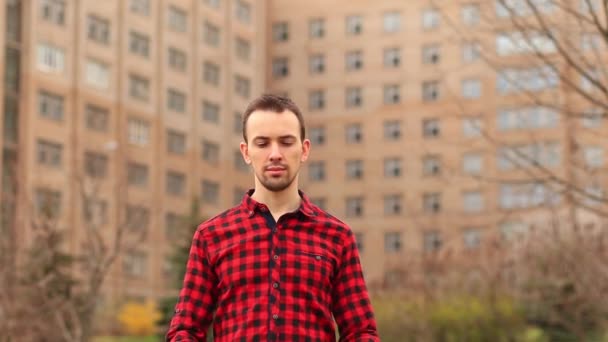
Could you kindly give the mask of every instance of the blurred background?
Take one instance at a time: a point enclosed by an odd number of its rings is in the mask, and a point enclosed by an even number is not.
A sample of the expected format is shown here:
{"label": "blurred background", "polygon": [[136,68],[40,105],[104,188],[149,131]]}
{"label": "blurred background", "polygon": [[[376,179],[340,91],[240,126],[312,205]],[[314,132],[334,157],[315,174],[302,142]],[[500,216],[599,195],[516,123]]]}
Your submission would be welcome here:
{"label": "blurred background", "polygon": [[239,202],[254,180],[237,147],[242,138],[241,114],[250,100],[265,92],[290,96],[303,110],[312,147],[311,158],[303,166],[299,185],[316,204],[348,223],[354,230],[383,341],[608,341],[608,275],[606,169],[608,90],[608,8],[606,0],[87,0],[1,0],[0,5],[2,159],[0,250],[0,341],[160,341],[166,330],[181,283],[192,235],[198,224]]}

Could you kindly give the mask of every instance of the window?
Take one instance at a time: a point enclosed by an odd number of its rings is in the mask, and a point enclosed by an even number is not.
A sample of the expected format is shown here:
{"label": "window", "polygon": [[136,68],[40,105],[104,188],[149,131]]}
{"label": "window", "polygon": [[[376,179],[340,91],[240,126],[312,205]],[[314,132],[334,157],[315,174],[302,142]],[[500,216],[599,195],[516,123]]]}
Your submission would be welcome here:
{"label": "window", "polygon": [[424,45],[422,48],[422,58],[423,64],[437,64],[439,63],[441,58],[441,54],[440,45],[438,44],[427,44],[429,45]]}
{"label": "window", "polygon": [[388,12],[383,14],[383,28],[385,33],[391,33],[398,32],[400,29],[401,20],[400,13],[398,12]]}
{"label": "window", "polygon": [[273,58],[272,65],[273,77],[276,78],[283,78],[289,75],[289,69],[288,58],[284,57]]}
{"label": "window", "polygon": [[4,85],[6,90],[15,93],[19,92],[19,87],[21,79],[20,71],[21,69],[20,65],[21,61],[21,54],[19,50],[11,47],[7,47],[5,51],[6,54],[4,71],[5,75],[4,79],[5,79]]}
{"label": "window", "polygon": [[244,61],[248,61],[250,60],[251,52],[251,46],[249,42],[245,39],[238,37],[236,38],[235,39],[235,47],[236,55],[240,60]]}
{"label": "window", "polygon": [[[5,143],[14,144],[18,143],[18,115],[19,117],[18,108],[18,101],[17,97],[13,96],[5,96],[4,101],[4,111],[3,128],[2,130],[4,135],[3,139]],[[4,163],[5,166],[9,164]]]}
{"label": "window", "polygon": [[401,237],[403,235],[399,232],[385,232],[384,235],[384,247],[385,253],[390,254],[392,254],[400,252],[402,248],[402,244]]}
{"label": "window", "polygon": [[555,42],[551,36],[551,32],[530,30],[525,32],[519,31],[497,33],[496,40],[496,50],[498,55],[502,56],[506,56],[518,54],[532,54],[539,53],[548,54],[555,53],[557,50]]}
{"label": "window", "polygon": [[132,186],[142,187],[146,187],[148,183],[149,173],[147,165],[142,164],[134,162],[129,162],[127,168],[127,172],[128,184]]}
{"label": "window", "polygon": [[61,144],[41,139],[37,139],[37,162],[41,165],[48,167],[57,168],[61,168],[62,164],[62,159],[63,147]]}
{"label": "window", "polygon": [[219,155],[220,149],[219,144],[210,141],[204,140],[203,139],[202,146],[202,159],[210,164],[214,165],[218,165],[219,161]]}
{"label": "window", "polygon": [[435,29],[439,27],[441,23],[441,17],[440,13],[437,9],[433,9],[432,8],[428,9],[425,9],[422,13],[422,25],[423,29],[429,30],[431,29]]}
{"label": "window", "polygon": [[389,121],[384,121],[383,125],[384,129],[384,139],[387,140],[399,140],[401,136],[401,121],[397,120],[387,120]]}
{"label": "window", "polygon": [[144,252],[130,251],[126,251],[123,261],[123,271],[125,275],[132,277],[143,277],[147,272],[147,256]]}
{"label": "window", "polygon": [[45,20],[57,25],[63,26],[65,23],[65,0],[40,0],[40,7],[41,17]]}
{"label": "window", "polygon": [[478,79],[466,79],[461,82],[461,96],[466,99],[478,99],[481,97],[482,93],[481,81]]}
{"label": "window", "polygon": [[347,108],[352,108],[359,107],[361,106],[363,102],[362,93],[362,89],[359,87],[348,87],[346,90],[345,98],[346,98],[345,104]]}
{"label": "window", "polygon": [[325,94],[324,90],[313,90],[309,92],[309,109],[312,110],[320,110],[324,108],[325,106]]}
{"label": "window", "polygon": [[101,132],[107,131],[108,128],[109,114],[108,110],[94,105],[88,104],[85,109],[85,113],[86,117],[85,119],[87,128],[93,130]]}
{"label": "window", "polygon": [[390,194],[384,196],[384,215],[390,216],[391,215],[397,215],[401,213],[402,211],[402,195],[400,194]]}
{"label": "window", "polygon": [[213,204],[218,204],[219,200],[219,183],[207,180],[202,180],[202,199],[204,203]]}
{"label": "window", "polygon": [[143,77],[137,75],[131,74],[129,77],[129,93],[132,98],[142,101],[148,101],[149,97],[149,80]]}
{"label": "window", "polygon": [[354,124],[350,124],[346,125],[345,130],[345,135],[346,143],[349,144],[359,143],[363,140],[363,136],[361,124],[357,123],[352,123]]}
{"label": "window", "polygon": [[250,97],[251,89],[250,81],[249,79],[239,75],[235,75],[235,92],[240,96],[246,99]]}
{"label": "window", "polygon": [[354,232],[357,249],[360,253],[364,251],[365,246],[364,241],[364,234],[361,232]]}
{"label": "window", "polygon": [[426,138],[430,138],[439,137],[440,135],[440,126],[439,119],[424,119],[422,123],[423,137]]}
{"label": "window", "polygon": [[149,57],[150,45],[148,36],[144,34],[133,31],[130,31],[129,38],[129,51],[134,54],[144,57]]}
{"label": "window", "polygon": [[464,25],[469,26],[475,26],[479,25],[480,21],[480,12],[478,4],[464,4],[461,9],[461,18]]}
{"label": "window", "polygon": [[523,92],[536,92],[545,90],[555,88],[559,85],[559,75],[555,69],[549,65],[544,65],[546,66],[523,68],[506,68],[498,71],[497,84],[498,93],[504,95]]}
{"label": "window", "polygon": [[83,219],[85,223],[92,226],[92,228],[96,228],[103,224],[107,223],[107,203],[105,200],[90,198],[86,198],[83,204]]}
{"label": "window", "polygon": [[469,213],[477,213],[481,212],[484,208],[484,202],[483,197],[481,192],[477,191],[468,191],[463,193],[463,208],[464,212]]}
{"label": "window", "polygon": [[483,123],[481,117],[469,117],[462,120],[463,124],[462,128],[464,137],[471,138],[480,137],[483,129]]}
{"label": "window", "polygon": [[84,160],[84,168],[86,175],[92,178],[105,178],[107,174],[108,164],[108,157],[102,153],[92,152],[86,152]]}
{"label": "window", "polygon": [[363,31],[363,20],[361,16],[359,15],[350,15],[346,17],[346,31],[347,35],[360,35]]}
{"label": "window", "polygon": [[346,179],[362,179],[363,177],[363,161],[361,160],[347,160],[345,165],[346,169]]}
{"label": "window", "polygon": [[321,181],[325,180],[325,162],[323,161],[313,161],[315,162],[310,162],[309,167],[309,180],[312,181]]}
{"label": "window", "polygon": [[440,212],[441,208],[441,194],[437,193],[424,193],[423,196],[423,211],[428,214],[432,214]]}
{"label": "window", "polygon": [[167,152],[175,154],[184,154],[186,147],[186,136],[184,133],[169,129],[167,132]]}
{"label": "window", "polygon": [[462,55],[463,63],[471,63],[476,61],[480,59],[481,53],[481,47],[479,43],[477,42],[465,42],[462,46]]}
{"label": "window", "polygon": [[204,29],[203,27],[204,34],[203,38],[205,43],[210,46],[216,47],[220,45],[220,31],[219,27],[207,21],[204,24]]}
{"label": "window", "polygon": [[345,62],[346,70],[349,71],[360,70],[363,66],[362,51],[358,50],[356,51],[350,51],[346,53],[345,58]]}
{"label": "window", "polygon": [[325,210],[327,207],[327,202],[326,198],[322,197],[312,197],[314,198],[310,198],[310,201],[316,206],[323,210]]}
{"label": "window", "polygon": [[463,243],[465,248],[468,249],[476,249],[480,246],[481,242],[481,234],[479,230],[480,229],[472,228],[468,228],[463,231]]}
{"label": "window", "polygon": [[440,96],[439,83],[438,81],[425,81],[422,85],[422,97],[424,102],[433,102],[438,100]]}
{"label": "window", "polygon": [[167,93],[167,107],[168,109],[176,112],[183,113],[186,111],[186,95],[182,92],[175,89],[168,88]]}
{"label": "window", "polygon": [[363,216],[363,198],[361,197],[347,197],[346,200],[346,216],[349,217],[359,217]]}
{"label": "window", "polygon": [[209,6],[216,9],[220,7],[220,4],[221,0],[204,0],[205,3]]}
{"label": "window", "polygon": [[584,51],[598,51],[602,46],[602,38],[599,32],[587,32],[581,34],[581,49]]}
{"label": "window", "polygon": [[391,104],[396,104],[400,102],[400,86],[397,84],[387,84],[389,85],[384,85],[384,91],[383,89],[384,97],[384,104],[390,105]]}
{"label": "window", "polygon": [[314,18],[309,20],[309,37],[312,39],[320,38],[324,37],[325,33],[325,20],[322,18]]}
{"label": "window", "polygon": [[168,13],[168,22],[169,28],[177,32],[187,32],[187,15],[185,11],[181,9],[174,6],[169,6]]}
{"label": "window", "polygon": [[311,55],[309,58],[309,70],[310,74],[320,74],[324,72],[325,70],[325,56],[322,54],[314,54],[316,55]]}
{"label": "window", "polygon": [[148,16],[150,13],[150,0],[130,0],[130,10],[131,12],[145,16]]}
{"label": "window", "polygon": [[63,120],[64,114],[64,99],[62,96],[45,91],[41,89],[38,93],[38,99],[39,113],[41,117],[47,118],[52,120],[59,121]]}
{"label": "window", "polygon": [[325,135],[326,135],[325,131],[325,127],[310,127],[309,130],[309,136],[311,143],[317,145],[321,145],[325,144]]}
{"label": "window", "polygon": [[468,152],[463,155],[462,160],[462,172],[467,175],[480,175],[483,169],[483,160],[481,154],[476,152]]}
{"label": "window", "polygon": [[525,234],[529,231],[530,227],[529,225],[523,222],[517,221],[507,221],[500,223],[498,227],[501,234],[503,240],[512,241],[516,238],[521,236]]}
{"label": "window", "polygon": [[178,214],[173,212],[170,212],[165,214],[165,237],[169,239],[173,239],[175,236],[175,232],[179,230],[182,227],[184,218]]}
{"label": "window", "polygon": [[395,68],[399,66],[401,61],[401,49],[399,48],[385,48],[383,53],[384,67],[387,68]]}
{"label": "window", "polygon": [[110,27],[109,20],[99,17],[95,15],[88,15],[87,20],[87,35],[89,39],[95,42],[106,45],[109,43],[110,33]]}
{"label": "window", "polygon": [[65,55],[64,50],[56,46],[50,44],[44,43],[39,43],[37,49],[37,53],[38,69],[42,71],[47,72],[60,73],[64,71],[65,63]]}
{"label": "window", "polygon": [[557,7],[554,0],[531,0],[529,3],[528,0],[496,0],[496,13],[499,18],[516,17],[520,17],[534,15],[534,11],[536,11],[540,14],[547,14],[552,12]]}
{"label": "window", "polygon": [[588,93],[593,92],[599,89],[598,84],[603,87],[601,80],[600,70],[596,68],[589,68],[582,73],[580,73],[580,87],[583,91]]}
{"label": "window", "polygon": [[424,252],[429,253],[433,253],[437,252],[441,249],[442,245],[442,239],[440,233],[437,231],[426,231],[423,236],[424,244]]}
{"label": "window", "polygon": [[423,175],[426,176],[437,176],[441,174],[441,160],[439,156],[435,155],[426,155],[428,156],[423,157],[422,161],[423,169]]}
{"label": "window", "polygon": [[203,66],[203,78],[204,82],[210,85],[217,86],[219,85],[220,81],[220,69],[219,65],[216,64],[211,62],[205,62]]}
{"label": "window", "polygon": [[186,176],[182,173],[174,171],[168,171],[166,175],[166,190],[167,194],[178,196],[183,195],[185,190]]}
{"label": "window", "polygon": [[526,169],[538,166],[542,166],[548,168],[555,167],[559,165],[561,161],[561,145],[557,142],[545,141],[525,144],[507,145],[501,146],[498,150],[498,155],[497,166],[499,170]]}
{"label": "window", "polygon": [[182,72],[186,71],[187,60],[185,52],[176,48],[169,47],[168,52],[169,59],[168,60],[170,68],[175,71]]}
{"label": "window", "polygon": [[518,130],[529,130],[545,128],[551,128],[556,127],[560,119],[560,114],[554,109],[548,107],[534,106],[522,106],[524,107],[508,108],[503,108],[498,110],[497,115],[497,122],[499,131]]}
{"label": "window", "polygon": [[203,101],[202,112],[202,120],[208,122],[215,123],[219,123],[219,117],[220,109],[219,105],[207,101]]}
{"label": "window", "polygon": [[516,209],[529,208],[546,204],[556,204],[560,201],[559,194],[542,183],[536,182],[519,182],[517,183],[502,183],[499,188],[499,206],[503,209]]}
{"label": "window", "polygon": [[396,178],[401,176],[402,166],[402,162],[401,158],[395,157],[391,157],[389,158],[385,158],[384,161],[384,177],[389,178]]}
{"label": "window", "polygon": [[235,134],[242,135],[243,128],[242,115],[240,112],[236,112],[232,115],[234,115],[233,131]]}
{"label": "window", "polygon": [[135,118],[130,118],[128,122],[128,139],[129,143],[137,145],[144,146],[148,144],[150,136],[150,130],[149,123],[143,120]]}
{"label": "window", "polygon": [[243,172],[247,172],[251,171],[249,166],[245,161],[240,150],[238,149],[234,152],[233,156],[234,160],[234,168],[238,171]]}
{"label": "window", "polygon": [[107,64],[97,61],[88,58],[85,68],[85,80],[87,84],[100,89],[108,89],[110,85],[110,81],[109,68]]}
{"label": "window", "polygon": [[247,191],[246,189],[238,187],[235,187],[233,191],[233,201],[234,205],[236,205],[242,202],[244,195]]}
{"label": "window", "polygon": [[61,203],[62,201],[62,195],[59,191],[46,188],[37,188],[35,194],[35,202],[36,214],[44,218],[52,219],[59,217],[62,207]]}
{"label": "window", "polygon": [[273,36],[273,40],[276,42],[283,42],[288,41],[289,37],[289,27],[287,22],[277,22],[279,23],[274,23],[272,28]]}
{"label": "window", "polygon": [[585,164],[588,168],[597,168],[603,166],[603,148],[600,146],[583,146],[583,153]]}
{"label": "window", "polygon": [[586,128],[596,128],[601,127],[603,117],[602,110],[599,108],[595,108],[593,109],[587,110],[582,113],[582,117],[581,120],[582,122],[582,126]]}
{"label": "window", "polygon": [[248,3],[242,0],[237,0],[236,3],[235,12],[235,16],[241,23],[245,24],[249,24],[251,21],[251,5]]}

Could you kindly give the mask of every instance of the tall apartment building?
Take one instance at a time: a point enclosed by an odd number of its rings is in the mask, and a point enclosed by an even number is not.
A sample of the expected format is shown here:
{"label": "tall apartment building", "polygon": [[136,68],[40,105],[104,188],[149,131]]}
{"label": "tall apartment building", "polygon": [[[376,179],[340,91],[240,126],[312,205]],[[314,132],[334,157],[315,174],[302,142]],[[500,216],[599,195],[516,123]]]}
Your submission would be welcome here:
{"label": "tall apartment building", "polygon": [[[20,243],[32,239],[27,228],[34,212],[42,207],[49,208],[67,230],[69,248],[79,252],[85,225],[95,224],[111,237],[112,228],[136,220],[133,229],[146,230],[145,239],[137,250],[128,252],[117,261],[104,290],[107,297],[157,298],[165,295],[170,283],[165,259],[172,246],[170,242],[178,215],[189,213],[193,197],[200,197],[203,216],[210,217],[233,205],[253,183],[238,149],[241,138],[241,112],[249,100],[264,89],[265,1],[117,0],[108,1],[72,0],[7,0],[0,5],[2,58],[0,66],[4,81],[0,86],[0,104],[3,109],[2,150],[4,227],[14,220]],[[19,184],[17,199],[10,198],[14,184]]]}
{"label": "tall apartment building", "polygon": [[[550,174],[572,181],[590,193],[601,194],[606,181],[599,170],[605,167],[603,155],[606,144],[598,133],[605,129],[600,113],[586,118],[562,115],[561,109],[569,108],[580,113],[593,109],[593,105],[576,94],[562,81],[569,71],[577,83],[580,77],[558,59],[555,45],[541,35],[534,42],[541,53],[557,63],[557,72],[544,63],[524,41],[513,20],[535,19],[525,1],[508,1],[509,9],[497,1],[335,1],[270,1],[269,6],[268,88],[274,92],[287,94],[304,107],[313,148],[302,183],[315,202],[349,223],[356,233],[367,278],[372,282],[400,281],[404,266],[420,256],[447,250],[475,252],[491,236],[507,238],[548,217],[547,207],[569,202],[551,183],[541,182]],[[573,35],[573,42],[586,42],[583,24],[563,15],[556,2],[534,0],[538,10],[558,35]],[[606,51],[576,45],[582,56],[606,56]],[[558,1],[562,5],[578,9],[585,1]],[[550,173],[540,174],[528,159],[533,159]],[[543,106],[533,101],[537,97],[545,100]]]}

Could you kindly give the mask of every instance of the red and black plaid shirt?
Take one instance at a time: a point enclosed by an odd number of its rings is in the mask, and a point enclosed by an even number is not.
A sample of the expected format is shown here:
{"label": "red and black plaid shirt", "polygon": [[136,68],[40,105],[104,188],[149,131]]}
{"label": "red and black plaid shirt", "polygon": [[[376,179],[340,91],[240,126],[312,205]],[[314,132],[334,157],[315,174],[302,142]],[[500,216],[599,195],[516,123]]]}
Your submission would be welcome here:
{"label": "red and black plaid shirt", "polygon": [[276,222],[265,205],[251,199],[252,189],[244,197],[241,204],[201,224],[194,235],[183,286],[167,336],[166,341],[205,341],[208,327],[213,322],[214,340],[230,342],[255,341],[335,341],[335,321],[338,326],[341,341],[379,341],[375,320],[363,276],[354,235],[347,225],[313,205],[301,191],[302,202],[298,210],[284,215]]}

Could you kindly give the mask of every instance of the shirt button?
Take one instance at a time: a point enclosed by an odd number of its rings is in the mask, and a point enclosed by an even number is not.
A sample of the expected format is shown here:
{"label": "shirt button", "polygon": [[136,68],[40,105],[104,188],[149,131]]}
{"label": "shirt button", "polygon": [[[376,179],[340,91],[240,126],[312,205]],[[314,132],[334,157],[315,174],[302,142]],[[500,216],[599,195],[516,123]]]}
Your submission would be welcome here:
{"label": "shirt button", "polygon": [[272,318],[275,320],[279,319],[278,318],[278,315],[277,314],[273,314]]}
{"label": "shirt button", "polygon": [[317,259],[315,260],[321,260],[321,256],[316,255],[318,256],[314,257]]}
{"label": "shirt button", "polygon": [[274,284],[273,282],[273,288],[278,288],[279,284],[275,282]]}
{"label": "shirt button", "polygon": [[273,258],[274,260],[278,260],[279,256],[278,255],[274,255]]}

